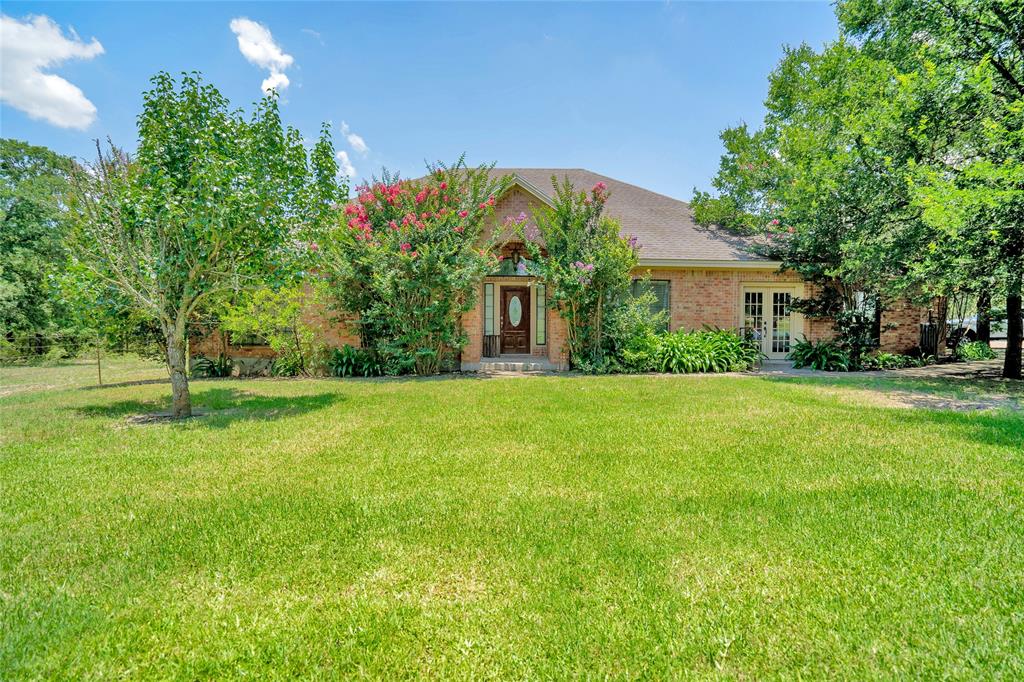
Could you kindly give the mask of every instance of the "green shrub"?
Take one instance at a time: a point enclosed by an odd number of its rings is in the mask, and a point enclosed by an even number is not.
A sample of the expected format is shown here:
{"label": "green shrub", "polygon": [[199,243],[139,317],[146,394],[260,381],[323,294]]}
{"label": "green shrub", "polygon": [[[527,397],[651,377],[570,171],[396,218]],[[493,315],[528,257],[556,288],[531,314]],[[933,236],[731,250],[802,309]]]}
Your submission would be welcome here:
{"label": "green shrub", "polygon": [[820,371],[851,371],[854,364],[848,352],[832,341],[824,341],[814,342],[803,339],[795,343],[788,357],[796,368],[808,367]]}
{"label": "green shrub", "polygon": [[638,334],[627,341],[618,353],[619,364],[624,372],[646,372],[656,370],[658,363],[658,354],[663,336],[649,331],[642,334]]}
{"label": "green shrub", "polygon": [[866,370],[877,369],[898,369],[908,367],[917,366],[919,360],[908,355],[899,354],[879,351],[863,357],[861,363],[861,367]]}
{"label": "green shrub", "polygon": [[298,353],[287,353],[274,359],[270,367],[270,375],[278,377],[294,377],[302,373],[304,365],[303,359]]}
{"label": "green shrub", "polygon": [[748,370],[755,366],[763,357],[757,346],[744,339],[735,332],[728,330],[706,328],[689,332],[681,330],[660,335],[654,363],[655,368],[663,372],[684,373],[742,371]]}
{"label": "green shrub", "polygon": [[956,358],[963,361],[984,360],[995,359],[995,353],[987,343],[983,341],[963,341],[957,345],[955,352]]}
{"label": "green shrub", "polygon": [[369,377],[383,375],[385,368],[377,353],[371,350],[358,348],[346,344],[343,348],[333,348],[327,362],[331,375],[337,377],[349,377],[358,376]]}
{"label": "green shrub", "polygon": [[50,348],[42,358],[42,364],[45,366],[55,366],[59,364],[68,357],[67,351],[61,346],[53,345]]}
{"label": "green shrub", "polygon": [[231,359],[223,354],[220,354],[216,360],[212,360],[204,356],[200,356],[193,359],[191,363],[191,373],[193,377],[202,378],[218,378],[231,376],[233,367],[233,363]]}

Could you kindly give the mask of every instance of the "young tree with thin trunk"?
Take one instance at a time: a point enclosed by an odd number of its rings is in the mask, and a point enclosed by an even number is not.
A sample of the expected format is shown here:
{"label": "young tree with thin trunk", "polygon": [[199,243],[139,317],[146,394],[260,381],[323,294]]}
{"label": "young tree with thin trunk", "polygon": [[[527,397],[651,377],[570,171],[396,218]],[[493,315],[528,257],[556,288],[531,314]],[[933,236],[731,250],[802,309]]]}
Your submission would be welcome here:
{"label": "young tree with thin trunk", "polygon": [[189,321],[214,296],[286,277],[295,252],[316,239],[335,202],[345,197],[345,187],[335,182],[337,169],[326,126],[309,163],[299,132],[282,124],[274,94],[258,102],[250,119],[233,109],[216,88],[203,82],[199,74],[184,74],[179,84],[165,72],[152,78],[153,88],[144,94],[143,112],[138,117],[139,149],[133,158],[112,145],[106,154],[97,143],[98,158],[92,166],[81,167],[73,174],[71,200],[73,258],[92,276],[124,293],[136,308],[157,321],[163,333],[172,388],[172,415],[176,418],[192,416],[186,368],[186,337]]}

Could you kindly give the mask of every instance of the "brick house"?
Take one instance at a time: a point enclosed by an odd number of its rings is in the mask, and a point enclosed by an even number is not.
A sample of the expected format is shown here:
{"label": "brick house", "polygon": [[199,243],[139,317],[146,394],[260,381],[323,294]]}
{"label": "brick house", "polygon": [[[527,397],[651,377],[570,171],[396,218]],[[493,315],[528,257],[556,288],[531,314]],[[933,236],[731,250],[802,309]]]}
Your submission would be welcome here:
{"label": "brick house", "polygon": [[[647,276],[658,300],[657,307],[668,311],[669,329],[698,329],[704,326],[753,330],[761,339],[763,353],[771,360],[784,360],[795,340],[805,337],[812,340],[827,339],[833,331],[830,319],[806,318],[789,307],[794,299],[814,295],[813,286],[792,272],[779,272],[779,264],[751,253],[749,241],[713,228],[703,228],[695,224],[690,206],[684,202],[582,169],[495,168],[495,175],[512,175],[515,183],[496,203],[492,230],[500,228],[506,216],[531,215],[535,207],[552,202],[551,177],[566,178],[578,189],[588,189],[604,181],[609,194],[604,213],[620,222],[623,233],[636,236],[640,245],[637,279]],[[468,371],[514,363],[519,366],[565,369],[568,365],[563,346],[566,332],[564,320],[546,305],[547,294],[544,284],[533,277],[517,274],[516,264],[526,251],[513,235],[497,235],[503,258],[501,271],[482,279],[475,308],[463,317],[463,325],[469,340],[461,354],[461,369]],[[929,311],[902,301],[888,306],[882,312],[880,343],[883,350],[903,353],[918,345],[920,323],[928,321]],[[226,349],[237,359],[270,358],[266,348],[238,345],[217,347],[222,343],[209,336],[194,346],[195,353],[215,355]],[[312,312],[310,316],[320,324],[329,343],[358,345],[357,334]]]}
{"label": "brick house", "polygon": [[[813,286],[792,272],[779,272],[779,264],[753,254],[748,240],[720,231],[697,226],[688,203],[582,169],[536,169],[500,168],[493,172],[512,175],[516,183],[497,203],[495,213],[496,225],[509,215],[531,214],[534,207],[551,201],[551,177],[566,178],[578,189],[588,189],[598,182],[606,183],[609,195],[604,213],[620,222],[623,233],[636,236],[640,245],[638,278],[648,276],[658,299],[658,306],[668,311],[670,330],[699,328],[705,325],[724,328],[755,330],[762,340],[762,350],[769,359],[783,360],[795,339],[825,340],[833,333],[830,319],[808,318],[789,308],[793,299],[814,295]],[[503,274],[484,278],[476,308],[463,319],[469,341],[460,358],[464,370],[475,370],[498,358],[523,355],[541,359],[551,366],[565,368],[567,361],[563,349],[565,326],[558,313],[545,307],[546,292],[543,284],[530,277]],[[929,310],[900,301],[882,311],[880,344],[884,351],[905,352],[919,344],[919,324],[928,320]],[[523,252],[522,245],[512,241],[501,246],[507,261],[513,263]]]}

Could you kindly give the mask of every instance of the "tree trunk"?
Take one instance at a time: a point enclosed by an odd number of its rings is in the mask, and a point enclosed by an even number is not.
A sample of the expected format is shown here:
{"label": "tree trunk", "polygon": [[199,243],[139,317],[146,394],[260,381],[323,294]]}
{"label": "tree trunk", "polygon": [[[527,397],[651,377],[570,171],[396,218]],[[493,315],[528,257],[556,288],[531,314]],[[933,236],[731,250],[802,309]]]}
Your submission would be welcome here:
{"label": "tree trunk", "polygon": [[1021,317],[1022,303],[1022,275],[1018,273],[1012,276],[1007,295],[1007,346],[1002,376],[1005,378],[1022,379],[1022,338],[1024,334]]}
{"label": "tree trunk", "polygon": [[187,418],[192,416],[191,402],[186,371],[186,357],[185,334],[184,325],[166,325],[164,330],[167,348],[167,360],[172,389],[172,416],[176,419]]}
{"label": "tree trunk", "polygon": [[977,340],[989,343],[991,339],[991,290],[987,288],[979,294],[977,305],[976,329],[977,335]]}

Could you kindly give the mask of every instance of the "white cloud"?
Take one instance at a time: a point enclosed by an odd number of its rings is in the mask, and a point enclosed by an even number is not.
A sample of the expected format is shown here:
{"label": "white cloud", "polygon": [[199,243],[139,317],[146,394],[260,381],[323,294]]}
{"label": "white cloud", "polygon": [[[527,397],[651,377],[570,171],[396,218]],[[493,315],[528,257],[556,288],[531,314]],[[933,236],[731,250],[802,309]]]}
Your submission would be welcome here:
{"label": "white cloud", "polygon": [[261,88],[264,93],[269,93],[270,90],[277,90],[279,93],[289,86],[290,82],[289,78],[283,73],[276,72],[278,73],[273,73],[261,82]]}
{"label": "white cloud", "polygon": [[274,88],[279,92],[287,88],[290,82],[284,71],[294,63],[294,58],[283,51],[274,40],[270,31],[266,26],[245,17],[238,17],[231,20],[230,27],[237,37],[240,52],[250,63],[270,71],[270,75],[261,83],[261,88],[265,93]]}
{"label": "white cloud", "polygon": [[76,59],[88,60],[104,53],[104,47],[94,38],[87,44],[71,28],[69,37],[65,36],[61,28],[47,16],[27,16],[23,22],[5,15],[0,16],[0,100],[36,119],[43,119],[58,127],[85,129],[96,119],[96,108],[78,87],[65,79],[42,71],[57,67],[67,60]]}
{"label": "white cloud", "polygon": [[336,151],[336,156],[338,160],[341,174],[353,179],[357,174],[356,170],[350,160],[348,153],[343,150]]}
{"label": "white cloud", "polygon": [[301,30],[302,32],[315,38],[319,42],[322,47],[325,43],[320,32],[309,28],[302,28]]}
{"label": "white cloud", "polygon": [[361,155],[365,157],[369,150],[369,148],[364,139],[359,135],[351,131],[349,125],[344,121],[341,122],[341,131],[352,148]]}

